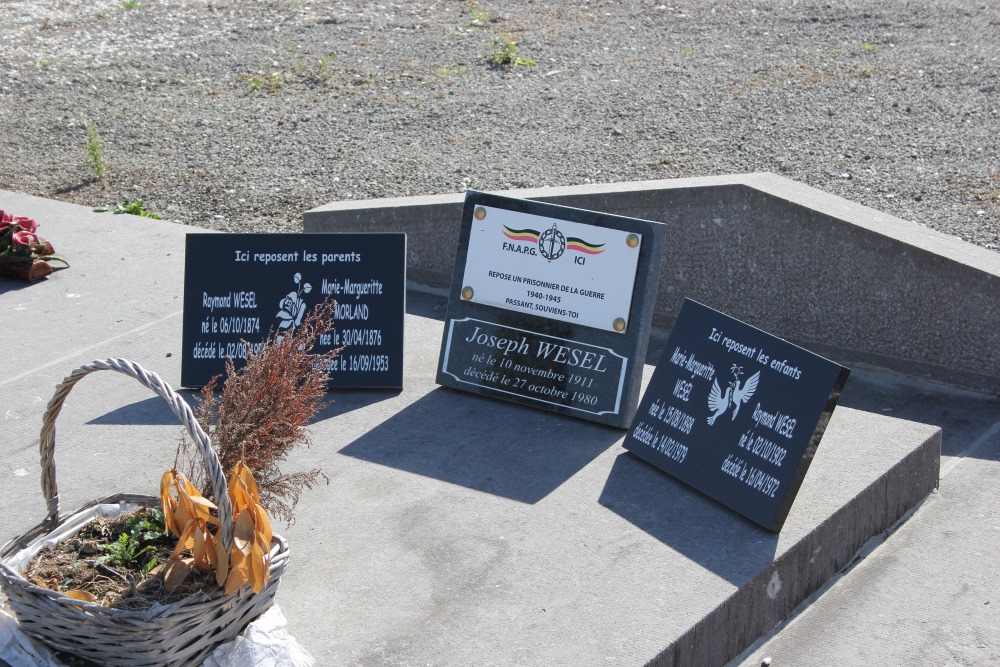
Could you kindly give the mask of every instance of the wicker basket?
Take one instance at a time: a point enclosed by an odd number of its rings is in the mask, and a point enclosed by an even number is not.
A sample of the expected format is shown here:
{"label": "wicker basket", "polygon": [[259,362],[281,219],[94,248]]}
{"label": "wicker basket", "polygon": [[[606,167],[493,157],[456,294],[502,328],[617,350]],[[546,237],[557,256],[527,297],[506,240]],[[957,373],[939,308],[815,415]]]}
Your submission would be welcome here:
{"label": "wicker basket", "polygon": [[97,370],[114,370],[134,378],[166,400],[194,440],[206,464],[218,506],[220,524],[219,537],[227,550],[231,549],[234,530],[232,508],[227,495],[227,483],[209,437],[198,424],[188,403],[155,374],[123,359],[93,361],[75,370],[57,387],[45,413],[40,437],[41,483],[49,514],[41,524],[0,548],[0,586],[24,633],[52,648],[107,666],[198,665],[220,644],[235,637],[244,627],[271,606],[290,553],[286,541],[277,534],[273,536],[269,583],[256,595],[247,585],[234,595],[224,595],[221,588],[188,596],[181,601],[140,612],[114,609],[76,600],[26,581],[10,564],[23,559],[25,549],[36,549],[63,525],[75,521],[99,504],[134,503],[141,506],[159,506],[159,497],[121,494],[90,503],[68,517],[60,514],[55,469],[55,421],[70,390],[82,377]]}

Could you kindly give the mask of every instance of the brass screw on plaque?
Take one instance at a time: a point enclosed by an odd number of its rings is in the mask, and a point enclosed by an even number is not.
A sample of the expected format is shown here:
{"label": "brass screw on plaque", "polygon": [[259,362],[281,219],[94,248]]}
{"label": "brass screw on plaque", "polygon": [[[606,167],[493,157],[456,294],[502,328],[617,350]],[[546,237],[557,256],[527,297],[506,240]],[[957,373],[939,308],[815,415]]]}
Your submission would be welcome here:
{"label": "brass screw on plaque", "polygon": [[486,216],[486,209],[480,206],[477,206],[474,211],[474,215],[477,220],[483,220]]}
{"label": "brass screw on plaque", "polygon": [[625,319],[621,318],[616,318],[613,323],[613,327],[616,332],[620,332],[625,331],[626,323]]}
{"label": "brass screw on plaque", "polygon": [[462,298],[466,300],[470,300],[474,297],[474,292],[473,288],[469,286],[464,286],[461,292]]}
{"label": "brass screw on plaque", "polygon": [[626,243],[628,247],[633,248],[637,247],[639,243],[639,239],[638,235],[634,234],[629,234],[626,239]]}

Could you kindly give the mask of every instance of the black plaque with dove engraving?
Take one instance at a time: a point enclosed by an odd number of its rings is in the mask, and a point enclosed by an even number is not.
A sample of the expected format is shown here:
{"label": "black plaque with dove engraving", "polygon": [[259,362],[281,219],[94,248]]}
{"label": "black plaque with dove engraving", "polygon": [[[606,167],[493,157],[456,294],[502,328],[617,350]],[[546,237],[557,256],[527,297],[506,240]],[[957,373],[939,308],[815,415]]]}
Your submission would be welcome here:
{"label": "black plaque with dove engraving", "polygon": [[842,366],[690,299],[684,302],[663,353],[643,397],[623,446],[633,453],[774,532],[781,529],[850,373]]}

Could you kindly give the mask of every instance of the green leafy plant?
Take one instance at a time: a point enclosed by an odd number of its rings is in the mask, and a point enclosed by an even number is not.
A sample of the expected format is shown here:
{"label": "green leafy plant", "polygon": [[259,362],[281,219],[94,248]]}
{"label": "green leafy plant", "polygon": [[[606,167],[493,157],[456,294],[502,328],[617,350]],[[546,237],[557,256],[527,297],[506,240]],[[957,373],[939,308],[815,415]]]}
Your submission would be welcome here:
{"label": "green leafy plant", "polygon": [[162,510],[154,508],[149,511],[153,518],[138,516],[129,519],[126,524],[126,527],[130,536],[138,540],[145,542],[151,542],[164,536],[164,516]]}
{"label": "green leafy plant", "polygon": [[875,45],[871,43],[865,42],[860,45],[860,49],[863,51],[872,51],[875,49]]}
{"label": "green leafy plant", "polygon": [[126,200],[121,204],[117,205],[113,212],[116,214],[129,214],[158,220],[163,218],[155,214],[148,211],[144,206],[144,200],[140,199],[134,202],[130,202]]}
{"label": "green leafy plant", "polygon": [[468,0],[470,6],[470,10],[473,17],[473,22],[486,23],[488,19],[487,13],[479,8],[476,0]]}
{"label": "green leafy plant", "polygon": [[315,60],[298,64],[295,69],[294,73],[297,78],[307,83],[319,84],[328,81],[334,74],[332,64],[335,58],[335,54],[329,53]]}
{"label": "green leafy plant", "polygon": [[152,543],[165,537],[164,516],[162,510],[153,508],[149,512],[149,516],[136,515],[126,521],[117,540],[100,546],[104,554],[95,559],[97,563],[116,563],[126,568],[138,568],[144,577],[159,563],[155,556],[149,557],[145,563],[142,562],[145,555],[156,550]]}
{"label": "green leafy plant", "polygon": [[87,124],[86,129],[86,151],[91,167],[96,178],[99,179],[103,177],[106,171],[103,143],[96,128],[93,125]]}
{"label": "green leafy plant", "polygon": [[300,46],[288,45],[285,50],[292,55],[291,63],[280,70],[267,74],[259,71],[256,75],[245,79],[251,93],[264,92],[273,94],[277,93],[287,84],[303,84],[311,86],[321,86],[334,78],[336,71],[334,64],[337,54],[330,52],[317,57],[313,56],[303,57],[298,54]]}
{"label": "green leafy plant", "polygon": [[480,7],[478,0],[466,0],[469,4],[472,20],[470,25],[482,27],[489,23],[496,23],[501,20],[498,14],[494,12],[488,12]]}
{"label": "green leafy plant", "polygon": [[101,546],[105,554],[95,559],[99,563],[118,563],[126,567],[138,565],[142,556],[147,553],[153,551],[153,546],[142,546],[136,538],[127,533],[122,533],[117,541]]}
{"label": "green leafy plant", "polygon": [[121,5],[124,9],[129,10],[141,8],[141,4],[136,0],[123,0]]}
{"label": "green leafy plant", "polygon": [[510,36],[498,36],[493,39],[492,50],[487,59],[496,67],[519,66],[533,67],[537,64],[534,60],[524,57],[518,52],[519,42],[516,37]]}

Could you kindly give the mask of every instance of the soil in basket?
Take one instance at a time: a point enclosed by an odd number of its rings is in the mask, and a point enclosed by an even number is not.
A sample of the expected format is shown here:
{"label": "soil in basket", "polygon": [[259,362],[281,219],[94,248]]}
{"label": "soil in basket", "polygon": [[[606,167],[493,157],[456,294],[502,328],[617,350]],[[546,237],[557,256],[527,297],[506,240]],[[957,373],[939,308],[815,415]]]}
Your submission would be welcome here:
{"label": "soil in basket", "polygon": [[[157,603],[163,605],[172,603],[200,590],[218,588],[214,570],[203,573],[194,572],[171,594],[163,586],[162,570],[176,545],[176,538],[163,535],[162,514],[157,509],[145,508],[113,518],[98,518],[84,526],[77,535],[53,547],[46,547],[29,563],[22,576],[28,581],[49,589],[64,592],[73,590],[84,591],[95,596],[94,602],[112,608],[142,611]],[[122,534],[132,537],[133,553],[151,547],[136,558],[124,559],[114,556],[123,553]]]}

